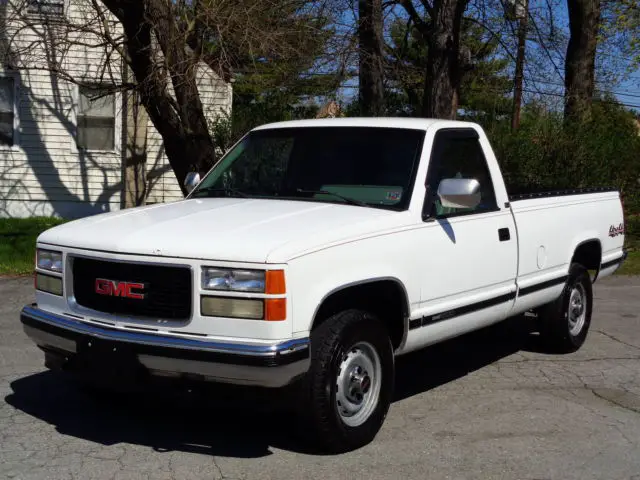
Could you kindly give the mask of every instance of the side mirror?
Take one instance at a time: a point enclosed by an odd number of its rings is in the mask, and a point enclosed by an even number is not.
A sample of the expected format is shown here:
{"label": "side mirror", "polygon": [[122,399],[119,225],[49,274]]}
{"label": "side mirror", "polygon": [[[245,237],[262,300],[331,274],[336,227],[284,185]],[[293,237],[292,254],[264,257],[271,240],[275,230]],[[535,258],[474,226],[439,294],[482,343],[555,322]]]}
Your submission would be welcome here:
{"label": "side mirror", "polygon": [[184,180],[184,186],[189,194],[195,187],[199,184],[200,180],[200,176],[198,172],[188,172]]}
{"label": "side mirror", "polygon": [[475,179],[464,179],[454,178],[452,179],[444,179],[440,182],[437,193],[443,207],[454,208],[474,208],[479,204],[481,199],[480,188],[480,183]]}

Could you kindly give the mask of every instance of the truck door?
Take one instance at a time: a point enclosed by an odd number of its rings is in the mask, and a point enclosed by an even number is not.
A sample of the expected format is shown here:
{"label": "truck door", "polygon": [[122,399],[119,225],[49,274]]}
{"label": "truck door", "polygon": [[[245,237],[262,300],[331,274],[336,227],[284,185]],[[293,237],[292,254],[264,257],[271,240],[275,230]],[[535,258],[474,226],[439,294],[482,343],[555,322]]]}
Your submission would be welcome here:
{"label": "truck door", "polygon": [[[419,230],[421,285],[420,307],[411,315],[407,348],[411,349],[462,333],[506,318],[515,298],[517,263],[517,236],[513,217],[507,202],[506,193],[497,162],[488,163],[477,132],[473,128],[439,130],[434,138],[425,184],[427,188],[422,226]],[[436,194],[440,181],[446,178],[475,178],[480,183],[481,199],[478,206],[468,209],[443,207]]]}

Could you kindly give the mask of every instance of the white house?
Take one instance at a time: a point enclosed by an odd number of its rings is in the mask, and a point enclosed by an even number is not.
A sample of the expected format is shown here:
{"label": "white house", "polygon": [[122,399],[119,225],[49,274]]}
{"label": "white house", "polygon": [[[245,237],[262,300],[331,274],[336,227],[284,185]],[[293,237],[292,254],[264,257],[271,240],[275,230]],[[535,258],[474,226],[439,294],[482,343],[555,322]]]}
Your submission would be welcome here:
{"label": "white house", "polygon": [[[4,0],[0,23],[0,53],[2,57],[0,68],[0,216],[59,216],[71,218],[120,209],[125,205],[126,170],[124,163],[132,120],[125,107],[126,96],[120,93],[111,93],[96,99],[95,93],[108,86],[122,81],[126,74],[121,57],[113,54],[113,49],[104,47],[105,24],[95,12],[91,0]],[[162,139],[148,119],[147,129],[142,129],[146,142],[146,203],[167,202],[183,197],[163,151]],[[232,87],[203,64],[198,75],[200,95],[209,121],[222,112],[231,112]],[[117,36],[119,24],[112,22],[108,35]],[[51,65],[57,65],[59,73],[52,73]]]}

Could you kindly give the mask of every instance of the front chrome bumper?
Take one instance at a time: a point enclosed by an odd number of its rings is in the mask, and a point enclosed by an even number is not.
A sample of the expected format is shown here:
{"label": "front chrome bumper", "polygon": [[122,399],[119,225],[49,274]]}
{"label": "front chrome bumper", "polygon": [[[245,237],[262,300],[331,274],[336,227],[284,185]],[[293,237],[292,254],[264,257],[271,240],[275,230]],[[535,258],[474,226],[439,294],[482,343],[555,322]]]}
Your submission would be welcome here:
{"label": "front chrome bumper", "polygon": [[168,377],[185,377],[225,383],[271,387],[285,386],[305,373],[309,366],[309,338],[295,339],[271,344],[216,342],[200,339],[136,332],[121,329],[98,326],[60,315],[49,313],[32,305],[23,307],[20,318],[25,332],[33,341],[47,352],[61,356],[67,361],[80,356],[87,357],[98,356],[107,363],[111,357],[121,362],[124,357],[138,363],[153,375]]}

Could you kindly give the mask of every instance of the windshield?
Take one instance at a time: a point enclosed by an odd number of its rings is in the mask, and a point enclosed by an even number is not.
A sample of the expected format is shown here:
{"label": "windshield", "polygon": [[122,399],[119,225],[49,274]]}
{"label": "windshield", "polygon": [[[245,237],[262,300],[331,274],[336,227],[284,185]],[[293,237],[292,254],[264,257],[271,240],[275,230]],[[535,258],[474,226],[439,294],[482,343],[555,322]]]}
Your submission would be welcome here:
{"label": "windshield", "polygon": [[300,127],[291,128],[260,130],[251,132],[229,152],[220,161],[191,194],[190,198],[225,196],[290,199],[354,204],[398,210],[407,209],[424,137],[424,131],[407,129],[367,127]]}

